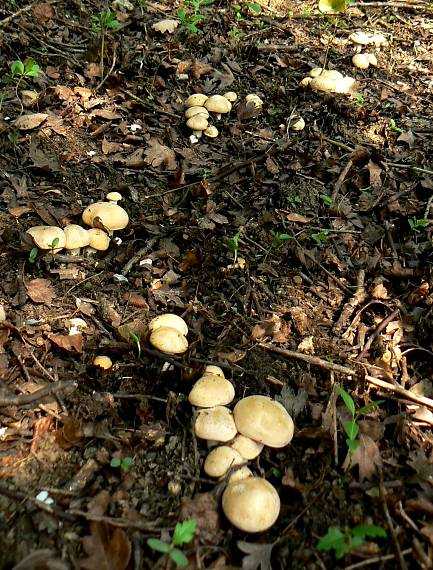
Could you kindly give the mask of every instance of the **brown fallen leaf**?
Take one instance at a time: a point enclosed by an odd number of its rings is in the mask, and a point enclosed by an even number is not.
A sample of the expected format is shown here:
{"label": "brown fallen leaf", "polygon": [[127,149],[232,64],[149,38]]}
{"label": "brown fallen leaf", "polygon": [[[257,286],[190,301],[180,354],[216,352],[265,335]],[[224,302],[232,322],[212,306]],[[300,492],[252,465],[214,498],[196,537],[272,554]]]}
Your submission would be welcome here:
{"label": "brown fallen leaf", "polygon": [[60,348],[69,352],[81,353],[83,348],[83,338],[81,333],[71,335],[55,335],[53,334],[48,337],[50,341]]}
{"label": "brown fallen leaf", "polygon": [[45,303],[50,304],[55,297],[56,297],[56,293],[52,284],[48,279],[37,278],[32,280],[26,284],[27,293],[31,300],[36,303]]}
{"label": "brown fallen leaf", "polygon": [[161,144],[156,138],[152,138],[147,141],[148,147],[145,152],[145,163],[154,167],[160,166],[164,166],[168,170],[176,170],[177,166],[175,156],[175,152],[171,149],[166,146]]}
{"label": "brown fallen leaf", "polygon": [[125,532],[120,528],[116,528],[112,533],[110,526],[104,523],[92,521],[89,526],[91,534],[82,538],[83,548],[89,557],[79,560],[80,568],[87,570],[125,570],[128,565],[131,554],[131,544]]}
{"label": "brown fallen leaf", "polygon": [[15,120],[13,124],[17,129],[22,130],[30,130],[35,128],[41,125],[45,121],[49,114],[43,113],[32,113],[34,114],[23,115]]}
{"label": "brown fallen leaf", "polygon": [[360,481],[371,478],[375,474],[378,467],[381,467],[382,461],[379,449],[375,441],[367,435],[361,434],[359,438],[359,445],[352,454],[351,456],[349,452],[343,464],[344,469],[350,469],[357,465],[359,468],[359,477]]}
{"label": "brown fallen leaf", "polygon": [[310,223],[312,220],[312,218],[308,218],[300,214],[294,213],[290,213],[286,215],[287,220],[292,222],[301,223]]}
{"label": "brown fallen leaf", "polygon": [[32,552],[12,568],[12,570],[69,570],[69,566],[59,558],[55,558],[55,552],[49,549],[40,549]]}

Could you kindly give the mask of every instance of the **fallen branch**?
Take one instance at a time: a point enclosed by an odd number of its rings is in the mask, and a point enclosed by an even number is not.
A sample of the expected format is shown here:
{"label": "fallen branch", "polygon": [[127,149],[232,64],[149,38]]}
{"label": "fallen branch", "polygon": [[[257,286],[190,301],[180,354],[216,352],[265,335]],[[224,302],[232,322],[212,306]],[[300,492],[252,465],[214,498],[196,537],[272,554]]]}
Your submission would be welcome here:
{"label": "fallen branch", "polygon": [[45,386],[33,393],[29,394],[23,394],[15,396],[6,396],[0,397],[0,407],[12,406],[16,406],[18,407],[39,402],[48,396],[57,394],[66,391],[71,391],[77,387],[77,383],[73,381],[60,381],[55,384]]}

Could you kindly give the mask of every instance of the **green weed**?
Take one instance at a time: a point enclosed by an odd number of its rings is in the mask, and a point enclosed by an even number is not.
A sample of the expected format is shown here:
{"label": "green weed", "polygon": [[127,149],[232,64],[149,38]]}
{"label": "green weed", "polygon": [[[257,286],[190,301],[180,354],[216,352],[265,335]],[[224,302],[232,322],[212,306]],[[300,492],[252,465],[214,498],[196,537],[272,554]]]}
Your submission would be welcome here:
{"label": "green weed", "polygon": [[227,239],[226,243],[227,243],[228,248],[233,252],[234,256],[234,263],[237,263],[239,245],[240,233],[238,232],[232,237]]}
{"label": "green weed", "polygon": [[160,539],[152,538],[147,539],[147,544],[151,549],[165,554],[169,560],[173,562],[178,567],[184,567],[188,565],[188,559],[180,549],[176,547],[189,543],[193,539],[197,526],[195,519],[190,519],[181,523],[177,523],[174,532],[172,540],[169,544],[162,541]]}
{"label": "green weed", "polygon": [[411,230],[416,233],[419,233],[421,228],[425,228],[429,226],[430,225],[430,221],[426,219],[418,219],[415,217],[411,217],[413,218],[408,218],[408,222]]}
{"label": "green weed", "polygon": [[115,452],[110,462],[110,466],[114,468],[120,468],[123,473],[128,472],[131,467],[135,464],[134,458],[130,457],[122,457],[120,452]]}
{"label": "green weed", "polygon": [[185,7],[178,8],[177,13],[181,26],[190,33],[202,33],[202,30],[197,26],[205,18],[201,11],[202,7],[213,4],[215,0],[184,0],[183,3]]}
{"label": "green weed", "polygon": [[345,527],[343,533],[338,527],[330,527],[327,533],[319,541],[316,547],[318,551],[327,551],[334,550],[336,559],[340,559],[346,554],[350,552],[357,547],[361,546],[367,537],[374,537],[387,538],[387,533],[382,527],[375,525],[358,525],[352,528]]}
{"label": "green weed", "polygon": [[348,392],[344,388],[340,388],[339,394],[351,416],[351,419],[342,425],[347,436],[346,441],[350,456],[358,447],[360,442],[358,438],[359,432],[359,428],[358,421],[360,417],[368,413],[372,409],[383,403],[383,400],[374,401],[367,405],[356,410],[354,401]]}

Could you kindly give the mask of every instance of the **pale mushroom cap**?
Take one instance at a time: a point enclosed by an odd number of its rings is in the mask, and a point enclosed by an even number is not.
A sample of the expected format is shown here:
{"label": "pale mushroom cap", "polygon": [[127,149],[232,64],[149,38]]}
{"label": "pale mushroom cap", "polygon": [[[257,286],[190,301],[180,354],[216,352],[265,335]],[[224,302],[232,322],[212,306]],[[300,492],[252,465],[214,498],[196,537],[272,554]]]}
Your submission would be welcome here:
{"label": "pale mushroom cap", "polygon": [[297,117],[291,125],[291,129],[295,131],[300,131],[304,129],[305,127],[305,120],[301,117]]}
{"label": "pale mushroom cap", "polygon": [[204,105],[208,111],[218,113],[226,113],[230,112],[232,106],[230,102],[224,96],[220,95],[213,95],[207,99]]}
{"label": "pale mushroom cap", "polygon": [[187,351],[188,347],[188,342],[185,336],[176,329],[175,328],[163,326],[156,329],[151,333],[149,341],[151,345],[158,349],[160,351],[167,354],[181,354]]}
{"label": "pale mushroom cap", "polygon": [[352,64],[357,68],[362,69],[366,69],[368,68],[370,63],[368,58],[366,54],[365,54],[359,53],[361,54],[357,54],[352,57]]}
{"label": "pale mushroom cap", "polygon": [[232,472],[228,479],[228,484],[243,480],[253,476],[253,475],[252,471],[245,465],[240,467]]}
{"label": "pale mushroom cap", "polygon": [[263,444],[241,434],[238,434],[230,444],[230,448],[231,447],[240,453],[245,459],[250,460],[255,459],[261,452],[264,446]]}
{"label": "pale mushroom cap", "polygon": [[150,322],[148,326],[149,330],[152,332],[159,328],[164,327],[170,327],[176,329],[185,337],[188,333],[188,326],[182,317],[175,314],[170,313],[166,313],[153,318]]}
{"label": "pale mushroom cap", "polygon": [[207,109],[205,107],[199,106],[193,106],[186,109],[185,116],[188,119],[198,114],[203,116],[207,118],[208,116],[209,118],[209,113]]}
{"label": "pale mushroom cap", "polygon": [[107,356],[100,355],[95,357],[93,361],[93,365],[98,367],[104,370],[108,370],[112,367],[112,363],[111,359]]}
{"label": "pale mushroom cap", "polygon": [[226,405],[233,401],[235,394],[234,386],[226,379],[220,376],[209,373],[205,373],[194,385],[191,390],[188,397],[190,403],[195,406],[199,407],[208,408],[220,405]]}
{"label": "pale mushroom cap", "polygon": [[76,224],[70,224],[64,228],[64,232],[66,240],[65,249],[71,250],[80,248],[89,245],[90,239],[89,235],[87,230]]}
{"label": "pale mushroom cap", "polygon": [[314,78],[319,76],[328,78],[333,79],[342,79],[343,77],[342,73],[336,70],[329,70],[318,67],[317,68],[313,68],[310,72],[310,77]]}
{"label": "pale mushroom cap", "polygon": [[216,406],[214,407],[201,410],[198,412],[194,427],[196,436],[203,439],[225,442],[229,441],[234,438],[237,433],[236,425],[235,424],[232,413],[229,409],[223,406]]}
{"label": "pale mushroom cap", "polygon": [[256,477],[251,477],[228,484],[224,492],[222,498],[222,507],[226,517],[233,525],[243,531],[252,533],[265,531],[271,527],[277,519],[280,511],[280,501],[279,496],[276,490],[269,482],[264,479]]}
{"label": "pale mushroom cap", "polygon": [[278,402],[266,396],[258,395],[254,395],[242,399],[236,405],[234,409],[233,414],[237,430],[243,435],[270,447],[278,448],[286,446],[293,439],[294,427],[293,420],[284,407]]}
{"label": "pale mushroom cap", "polygon": [[82,219],[85,224],[92,226],[95,218],[99,218],[106,229],[110,231],[123,229],[128,225],[129,219],[127,212],[120,206],[113,202],[99,202],[90,205],[85,209],[82,215]]}
{"label": "pale mushroom cap", "polygon": [[263,106],[263,101],[258,95],[254,94],[248,94],[245,98],[246,103],[252,103],[257,108],[259,108]]}
{"label": "pale mushroom cap", "polygon": [[215,138],[219,135],[219,131],[218,130],[215,126],[211,125],[207,127],[203,132],[204,135],[210,138]]}
{"label": "pale mushroom cap", "polygon": [[187,98],[184,104],[186,108],[192,107],[195,106],[203,106],[206,101],[208,98],[208,96],[203,94],[193,94]]}
{"label": "pale mushroom cap", "polygon": [[219,366],[213,365],[207,365],[204,370],[204,373],[208,373],[213,374],[220,376],[224,378],[225,376],[223,371]]}
{"label": "pale mushroom cap", "polygon": [[231,467],[245,463],[245,459],[233,448],[226,446],[220,446],[213,449],[208,455],[204,463],[204,472],[211,477],[223,477]]}
{"label": "pale mushroom cap", "polygon": [[187,120],[186,125],[191,129],[195,131],[201,131],[205,130],[208,126],[208,121],[206,117],[200,114],[197,114]]}
{"label": "pale mushroom cap", "polygon": [[371,53],[367,53],[365,54],[368,59],[370,65],[375,66],[379,65],[378,64],[377,58],[376,58],[375,54]]}
{"label": "pale mushroom cap", "polygon": [[106,196],[106,199],[111,202],[115,202],[115,203],[122,200],[122,196],[119,192],[115,191],[111,191],[113,192],[109,192]]}
{"label": "pale mushroom cap", "polygon": [[42,250],[51,250],[52,248],[53,241],[57,239],[58,241],[56,245],[53,249],[54,252],[57,252],[64,248],[66,243],[66,237],[63,229],[56,226],[35,226],[26,231],[26,233],[30,234],[38,248]]}
{"label": "pale mushroom cap", "polygon": [[341,80],[336,81],[335,90],[336,93],[345,94],[349,93],[350,90],[355,83],[355,79],[349,76],[346,76]]}
{"label": "pale mushroom cap", "polygon": [[232,102],[231,103],[236,101],[238,96],[237,95],[234,91],[229,91],[222,95],[230,102]]}
{"label": "pale mushroom cap", "polygon": [[99,228],[92,228],[87,231],[89,238],[89,246],[96,250],[101,251],[106,251],[109,247],[110,243],[110,239],[106,232]]}
{"label": "pale mushroom cap", "polygon": [[366,45],[370,43],[371,43],[371,35],[361,31],[362,32],[355,32],[349,35],[349,40],[356,44],[362,45]]}
{"label": "pale mushroom cap", "polygon": [[311,77],[305,77],[300,81],[300,85],[303,87],[308,87],[313,78]]}
{"label": "pale mushroom cap", "polygon": [[313,78],[309,85],[310,88],[315,91],[319,91],[324,92],[331,93],[335,92],[336,83],[334,79],[321,75],[320,76]]}

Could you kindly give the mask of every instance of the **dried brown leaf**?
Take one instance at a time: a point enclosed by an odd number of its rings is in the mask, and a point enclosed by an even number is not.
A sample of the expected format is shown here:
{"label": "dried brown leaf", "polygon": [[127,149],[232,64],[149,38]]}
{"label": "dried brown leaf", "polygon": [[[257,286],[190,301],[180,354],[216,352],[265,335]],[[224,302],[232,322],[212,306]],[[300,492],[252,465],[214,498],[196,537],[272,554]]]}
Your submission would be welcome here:
{"label": "dried brown leaf", "polygon": [[175,152],[171,149],[166,146],[161,144],[156,138],[152,138],[148,141],[148,147],[145,152],[145,163],[154,167],[163,166],[168,170],[176,170],[177,166],[175,156]]}
{"label": "dried brown leaf", "polygon": [[125,532],[120,528],[116,528],[112,533],[109,526],[103,523],[91,521],[90,524],[90,535],[83,538],[83,547],[89,558],[79,560],[80,568],[87,570],[125,570],[129,562],[131,554],[131,544]]}
{"label": "dried brown leaf", "polygon": [[304,223],[306,224],[311,222],[313,218],[308,218],[300,214],[294,213],[290,213],[286,215],[287,220],[293,222],[300,223]]}
{"label": "dried brown leaf", "polygon": [[242,568],[245,570],[267,570],[271,570],[271,555],[274,544],[262,543],[252,543],[244,541],[237,541],[237,545],[240,550],[246,554],[242,561]]}
{"label": "dried brown leaf", "polygon": [[13,124],[17,129],[22,130],[30,130],[35,128],[41,125],[45,121],[49,114],[43,113],[32,113],[34,114],[23,115],[15,120]]}
{"label": "dried brown leaf", "polygon": [[83,348],[83,338],[81,333],[71,335],[55,335],[53,334],[48,337],[50,341],[60,348],[69,352],[77,353],[81,353]]}
{"label": "dried brown leaf", "polygon": [[32,8],[32,12],[34,19],[40,22],[46,22],[52,19],[55,14],[53,5],[47,2],[48,3],[43,3],[35,4]]}
{"label": "dried brown leaf", "polygon": [[353,455],[348,454],[343,464],[343,468],[346,469],[351,468],[358,465],[359,469],[359,477],[360,481],[371,478],[375,474],[378,467],[381,467],[382,461],[379,449],[377,445],[373,439],[367,435],[361,434],[359,438],[359,445],[352,454]]}
{"label": "dried brown leaf", "polygon": [[54,551],[47,549],[40,549],[32,552],[12,568],[12,570],[69,570],[69,566],[60,559],[55,557]]}
{"label": "dried brown leaf", "polygon": [[26,284],[27,293],[31,300],[36,303],[45,303],[50,304],[55,297],[56,297],[56,293],[53,286],[49,280],[41,278],[37,278],[32,280]]}

